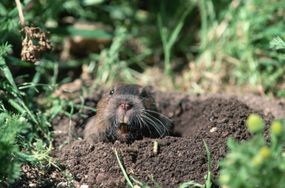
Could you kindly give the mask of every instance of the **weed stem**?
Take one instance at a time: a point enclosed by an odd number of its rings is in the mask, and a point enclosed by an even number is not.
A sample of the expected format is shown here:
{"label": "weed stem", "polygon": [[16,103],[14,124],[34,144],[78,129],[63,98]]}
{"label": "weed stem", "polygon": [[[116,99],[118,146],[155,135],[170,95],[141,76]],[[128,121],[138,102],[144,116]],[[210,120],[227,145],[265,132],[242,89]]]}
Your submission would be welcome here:
{"label": "weed stem", "polygon": [[24,17],[22,8],[20,0],[15,0],[18,11],[20,24],[23,28],[25,25],[25,18]]}

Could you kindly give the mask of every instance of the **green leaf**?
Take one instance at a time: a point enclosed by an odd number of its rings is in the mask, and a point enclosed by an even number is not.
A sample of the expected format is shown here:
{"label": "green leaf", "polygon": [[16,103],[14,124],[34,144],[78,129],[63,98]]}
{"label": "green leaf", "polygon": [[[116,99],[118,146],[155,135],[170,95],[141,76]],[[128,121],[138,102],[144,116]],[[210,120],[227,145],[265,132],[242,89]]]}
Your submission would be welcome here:
{"label": "green leaf", "polygon": [[6,42],[6,43],[0,45],[0,57],[3,56],[5,56],[12,51],[12,47],[11,44],[10,44]]}
{"label": "green leaf", "polygon": [[277,50],[281,49],[285,49],[285,44],[284,40],[283,40],[279,37],[277,37],[273,39],[270,43],[270,48],[276,49]]}
{"label": "green leaf", "polygon": [[18,89],[14,81],[12,74],[10,70],[7,66],[5,61],[4,58],[0,57],[0,71],[1,69],[4,75],[8,81],[12,86],[15,92],[18,92]]}
{"label": "green leaf", "polygon": [[101,29],[89,30],[91,29],[79,29],[72,26],[68,26],[66,27],[50,28],[48,29],[51,33],[61,35],[76,36],[80,36],[85,38],[96,39],[111,39],[113,35]]}
{"label": "green leaf", "polygon": [[83,2],[82,2],[85,6],[96,5],[103,3],[105,0],[83,0]]}

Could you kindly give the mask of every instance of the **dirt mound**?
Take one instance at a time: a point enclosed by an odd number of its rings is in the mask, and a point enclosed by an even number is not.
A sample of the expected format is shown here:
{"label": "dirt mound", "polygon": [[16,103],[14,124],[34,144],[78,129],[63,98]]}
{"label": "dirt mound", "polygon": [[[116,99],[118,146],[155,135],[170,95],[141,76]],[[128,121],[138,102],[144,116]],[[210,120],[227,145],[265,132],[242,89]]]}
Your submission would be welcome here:
{"label": "dirt mound", "polygon": [[[98,143],[94,145],[90,145],[84,141],[75,141],[61,150],[57,150],[56,154],[60,159],[62,163],[74,175],[74,180],[82,184],[94,185],[102,187],[126,187],[126,182],[120,169],[113,150],[114,147],[119,152],[121,161],[122,161],[129,175],[142,182],[146,183],[152,187],[156,182],[164,187],[176,187],[180,184],[189,180],[193,180],[200,183],[204,183],[204,177],[207,173],[207,157],[204,145],[203,140],[207,143],[211,154],[212,162],[211,168],[215,178],[218,172],[218,160],[225,156],[227,150],[226,143],[228,137],[232,137],[237,140],[242,140],[246,139],[250,136],[246,129],[245,121],[249,114],[254,112],[262,115],[268,124],[274,117],[269,113],[265,116],[263,112],[248,106],[236,97],[191,97],[180,94],[157,93],[156,98],[160,111],[164,114],[173,119],[175,127],[176,135],[182,137],[167,137],[160,139],[149,139],[139,140],[129,145],[116,142],[115,144],[109,143]],[[67,140],[67,136],[74,138],[80,137],[83,129],[84,122],[74,117],[73,122],[75,133],[70,134],[65,129],[65,137],[63,133],[56,142],[59,146],[63,140]],[[159,151],[156,155],[153,151],[153,141],[158,141]],[[56,128],[64,129],[64,123],[57,123]],[[96,94],[92,105],[95,105],[99,98]]]}
{"label": "dirt mound", "polygon": [[[136,141],[132,145],[127,145],[118,143],[112,144],[103,144],[101,143],[91,146],[83,141],[78,141],[73,143],[72,146],[65,150],[63,154],[62,159],[75,177],[75,180],[81,183],[86,183],[91,186],[95,184],[102,187],[126,187],[126,183],[115,156],[113,148],[117,149],[128,173],[135,178],[152,186],[157,182],[164,187],[170,185],[176,185],[184,181],[194,179],[203,182],[203,177],[207,172],[207,160],[203,144],[192,139],[169,137],[162,139],[157,139],[159,146],[159,151],[157,155],[153,152],[153,140],[147,139]],[[200,168],[196,168],[198,164]],[[198,147],[193,147],[194,144]]]}

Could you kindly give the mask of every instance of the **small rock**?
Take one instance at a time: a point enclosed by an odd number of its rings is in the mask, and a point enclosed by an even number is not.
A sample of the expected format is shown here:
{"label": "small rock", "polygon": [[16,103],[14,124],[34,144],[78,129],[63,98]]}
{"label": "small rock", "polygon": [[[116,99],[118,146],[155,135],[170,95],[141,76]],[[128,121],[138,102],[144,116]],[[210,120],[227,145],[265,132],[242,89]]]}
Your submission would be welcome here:
{"label": "small rock", "polygon": [[217,127],[214,127],[210,129],[211,134],[212,133],[217,131]]}
{"label": "small rock", "polygon": [[66,182],[62,182],[58,183],[56,187],[59,188],[64,188],[68,186],[68,183]]}
{"label": "small rock", "polygon": [[86,188],[90,187],[86,184],[84,184],[79,187],[81,188]]}
{"label": "small rock", "polygon": [[29,187],[37,187],[37,184],[35,183],[31,183],[30,182]]}
{"label": "small rock", "polygon": [[227,131],[223,133],[222,136],[223,137],[227,137],[229,135],[229,131],[228,133]]}

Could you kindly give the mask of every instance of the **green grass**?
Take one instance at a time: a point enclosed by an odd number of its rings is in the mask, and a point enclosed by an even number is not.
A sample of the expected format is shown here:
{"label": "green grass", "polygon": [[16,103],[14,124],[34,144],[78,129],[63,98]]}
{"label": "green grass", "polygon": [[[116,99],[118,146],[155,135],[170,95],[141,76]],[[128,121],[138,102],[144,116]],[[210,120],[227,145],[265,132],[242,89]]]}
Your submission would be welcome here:
{"label": "green grass", "polygon": [[[97,83],[113,82],[118,80],[128,82],[137,82],[142,75],[140,73],[147,69],[150,64],[158,66],[163,62],[163,71],[166,77],[171,77],[175,85],[180,86],[175,81],[182,76],[188,78],[183,82],[189,82],[187,90],[200,88],[198,92],[210,90],[206,83],[213,81],[211,77],[201,75],[201,78],[196,80],[193,76],[195,69],[185,68],[183,74],[174,70],[180,60],[185,64],[196,64],[204,75],[215,74],[217,78],[221,80],[219,87],[237,85],[251,87],[256,90],[262,88],[265,93],[282,96],[284,92],[284,54],[281,49],[276,50],[272,49],[270,43],[276,36],[283,38],[285,27],[282,21],[284,14],[285,3],[280,0],[269,3],[265,0],[243,1],[227,1],[197,0],[178,1],[174,4],[170,1],[151,1],[141,2],[137,0],[130,2],[122,0],[108,3],[107,1],[81,1],[70,0],[56,3],[49,1],[41,1],[33,3],[32,7],[24,14],[27,24],[33,24],[50,31],[50,35],[55,48],[60,49],[64,38],[78,36],[91,39],[106,40],[113,39],[111,44],[98,52],[93,52],[86,56],[79,59],[73,58],[63,61],[59,59],[57,52],[44,57],[44,61],[58,62],[60,66],[73,67],[75,62],[78,69],[83,63],[88,65]],[[0,20],[2,37],[0,43],[5,44],[13,43],[19,49],[20,40],[17,10],[8,0],[1,2],[2,18]],[[95,30],[82,29],[60,23],[64,16],[73,18],[78,22],[99,23],[106,26]],[[135,40],[142,50],[136,51],[126,46],[131,40]],[[154,58],[157,61],[149,61]],[[23,7],[28,6],[23,3]]]}
{"label": "green grass", "polygon": [[[160,33],[160,35],[162,43],[164,58],[164,71],[166,75],[172,77],[173,80],[174,75],[172,70],[171,61],[172,48],[173,48],[184,25],[185,19],[194,8],[194,2],[189,3],[187,0],[185,4],[183,7],[185,7],[185,8],[178,9],[181,15],[179,17],[176,24],[173,29],[170,29],[165,26],[163,26],[162,19],[164,15],[162,10],[159,11],[157,20]],[[161,3],[161,7],[163,7],[164,3],[162,1]]]}
{"label": "green grass", "polygon": [[284,79],[284,53],[275,51],[270,49],[270,42],[275,36],[284,36],[284,25],[279,22],[280,15],[275,13],[285,8],[285,2],[279,1],[268,5],[268,1],[259,0],[253,1],[239,1],[231,2],[222,12],[215,12],[211,11],[214,3],[210,1],[202,1],[204,9],[200,11],[207,10],[204,14],[204,23],[202,29],[203,37],[202,44],[202,61],[210,61],[207,66],[211,66],[219,71],[219,67],[224,66],[231,66],[227,74],[227,80],[237,84],[260,85],[265,92],[273,93],[281,96],[284,91],[284,85],[280,81]]}

